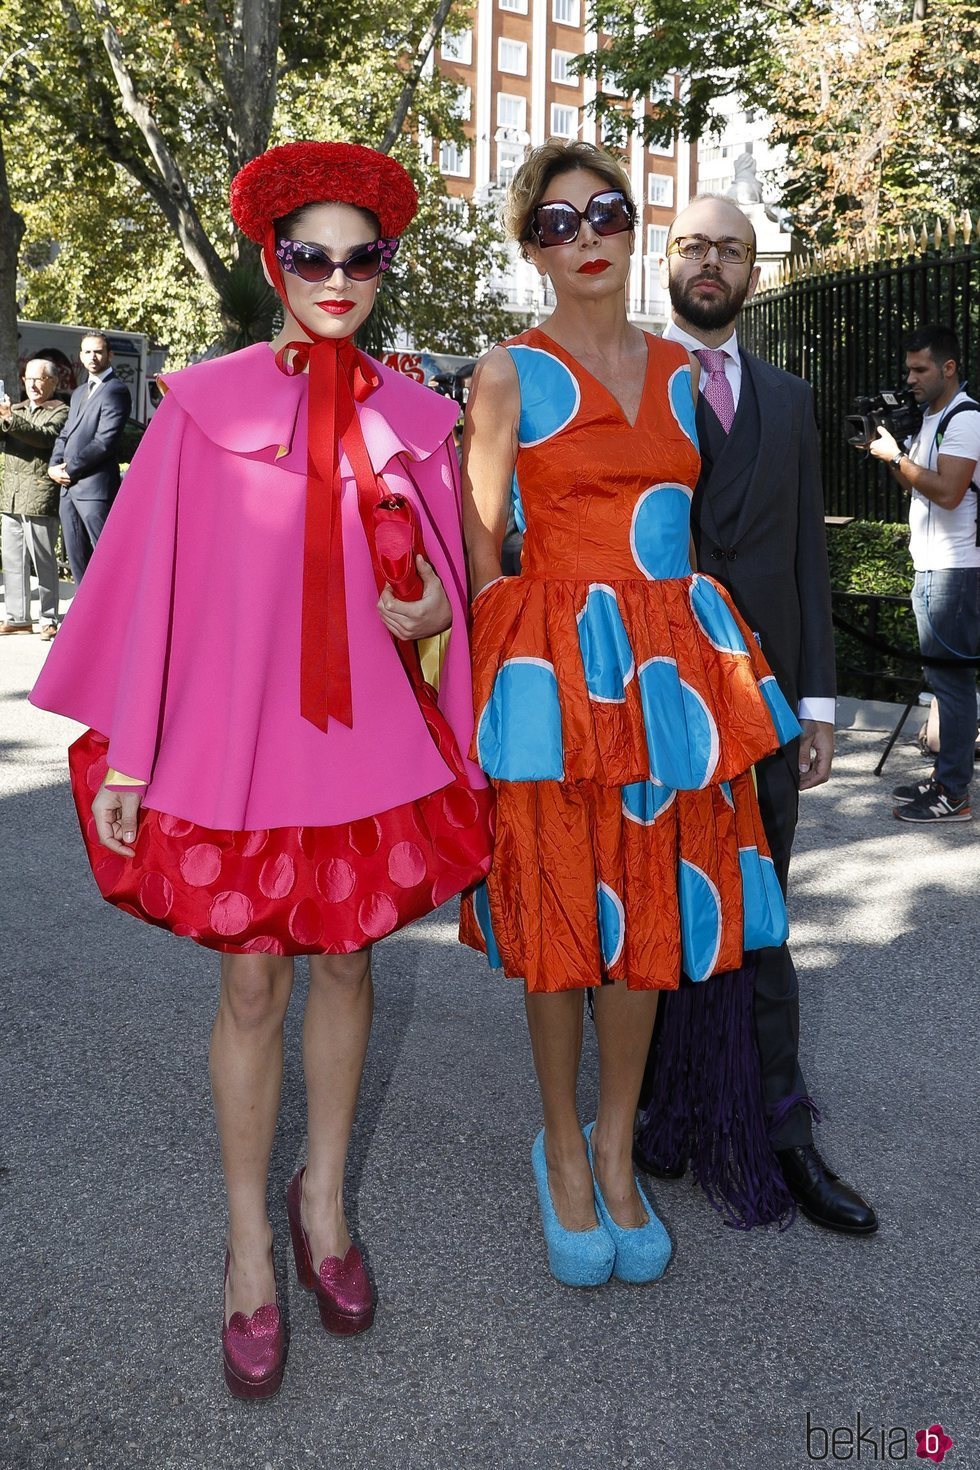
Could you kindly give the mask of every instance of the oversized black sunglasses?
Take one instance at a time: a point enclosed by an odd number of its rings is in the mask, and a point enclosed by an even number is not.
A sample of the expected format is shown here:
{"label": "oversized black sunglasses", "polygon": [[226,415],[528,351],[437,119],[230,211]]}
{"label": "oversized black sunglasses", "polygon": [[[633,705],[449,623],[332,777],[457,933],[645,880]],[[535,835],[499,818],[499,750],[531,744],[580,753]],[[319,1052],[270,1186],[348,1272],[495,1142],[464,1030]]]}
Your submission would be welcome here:
{"label": "oversized black sunglasses", "polygon": [[339,268],[350,281],[367,281],[390,267],[400,243],[399,239],[382,239],[357,247],[344,261],[335,261],[318,245],[281,238],[276,248],[276,255],[284,269],[308,283],[319,283],[328,279]]}
{"label": "oversized black sunglasses", "polygon": [[530,228],[532,236],[542,248],[571,243],[577,238],[584,218],[598,236],[608,236],[635,228],[635,209],[622,191],[617,189],[607,189],[596,193],[589,199],[584,210],[580,211],[567,200],[550,200],[538,205],[532,213]]}

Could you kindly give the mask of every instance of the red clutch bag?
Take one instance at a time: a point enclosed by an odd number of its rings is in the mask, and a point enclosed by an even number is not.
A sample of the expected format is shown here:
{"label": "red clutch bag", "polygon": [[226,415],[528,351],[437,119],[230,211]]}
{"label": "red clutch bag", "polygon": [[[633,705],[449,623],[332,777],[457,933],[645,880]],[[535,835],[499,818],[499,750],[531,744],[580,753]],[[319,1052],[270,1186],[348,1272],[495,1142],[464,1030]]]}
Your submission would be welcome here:
{"label": "red clutch bag", "polygon": [[385,580],[390,586],[396,598],[403,601],[416,601],[422,596],[423,584],[416,565],[416,556],[424,553],[421,530],[413,507],[405,497],[397,494],[389,494],[372,508],[373,533],[378,563]]}

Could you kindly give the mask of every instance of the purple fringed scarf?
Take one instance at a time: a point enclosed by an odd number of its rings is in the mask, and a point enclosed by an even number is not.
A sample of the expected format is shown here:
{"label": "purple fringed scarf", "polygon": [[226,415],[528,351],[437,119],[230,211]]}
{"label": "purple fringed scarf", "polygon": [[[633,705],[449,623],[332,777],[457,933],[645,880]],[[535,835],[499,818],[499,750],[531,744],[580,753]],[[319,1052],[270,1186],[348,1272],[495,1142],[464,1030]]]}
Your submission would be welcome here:
{"label": "purple fringed scarf", "polygon": [[636,1140],[644,1155],[656,1164],[674,1168],[690,1162],[691,1172],[726,1225],[739,1230],[777,1222],[784,1231],[795,1219],[796,1206],[788,1191],[770,1143],[753,1015],[755,960],[749,956],[740,970],[698,983],[682,983],[678,990],[661,997],[663,1014],[653,1047],[651,1095],[642,1116]]}

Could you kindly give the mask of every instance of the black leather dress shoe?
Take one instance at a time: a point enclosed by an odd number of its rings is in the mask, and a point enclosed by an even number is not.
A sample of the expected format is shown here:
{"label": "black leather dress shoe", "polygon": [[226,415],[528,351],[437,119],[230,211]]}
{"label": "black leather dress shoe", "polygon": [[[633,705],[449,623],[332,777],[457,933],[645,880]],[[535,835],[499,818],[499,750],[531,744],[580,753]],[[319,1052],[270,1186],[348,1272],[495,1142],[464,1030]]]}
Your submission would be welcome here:
{"label": "black leather dress shoe", "polygon": [[687,1168],[686,1163],[669,1166],[657,1165],[644,1154],[636,1139],[634,1139],[632,1157],[634,1165],[639,1171],[656,1178],[671,1179],[678,1179],[684,1176]]}
{"label": "black leather dress shoe", "polygon": [[858,1235],[870,1234],[877,1230],[878,1222],[874,1209],[852,1188],[841,1180],[827,1165],[812,1144],[776,1150],[776,1156],[788,1188],[803,1214],[816,1225],[840,1232]]}

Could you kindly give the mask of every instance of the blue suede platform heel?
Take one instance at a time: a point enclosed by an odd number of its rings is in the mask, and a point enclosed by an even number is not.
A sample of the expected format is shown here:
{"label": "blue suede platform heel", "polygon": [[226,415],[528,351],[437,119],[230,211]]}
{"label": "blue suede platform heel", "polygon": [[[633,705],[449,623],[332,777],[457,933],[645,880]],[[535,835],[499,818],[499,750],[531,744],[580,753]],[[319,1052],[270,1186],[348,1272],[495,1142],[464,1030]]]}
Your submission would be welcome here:
{"label": "blue suede platform heel", "polygon": [[663,1273],[672,1255],[672,1245],[667,1231],[651,1207],[637,1180],[636,1185],[640,1200],[647,1214],[647,1224],[633,1228],[623,1228],[616,1224],[608,1210],[595,1177],[591,1140],[594,1123],[590,1123],[583,1131],[586,1139],[590,1166],[593,1171],[595,1198],[598,1215],[615,1247],[615,1259],[611,1275],[624,1283],[645,1284],[658,1279]]}
{"label": "blue suede platform heel", "polygon": [[606,1284],[612,1272],[616,1254],[615,1246],[607,1230],[601,1223],[587,1231],[569,1231],[562,1226],[557,1216],[550,1193],[542,1129],[534,1141],[531,1158],[537,1187],[542,1225],[548,1252],[549,1267],[554,1277],[564,1285],[582,1287],[592,1287]]}

